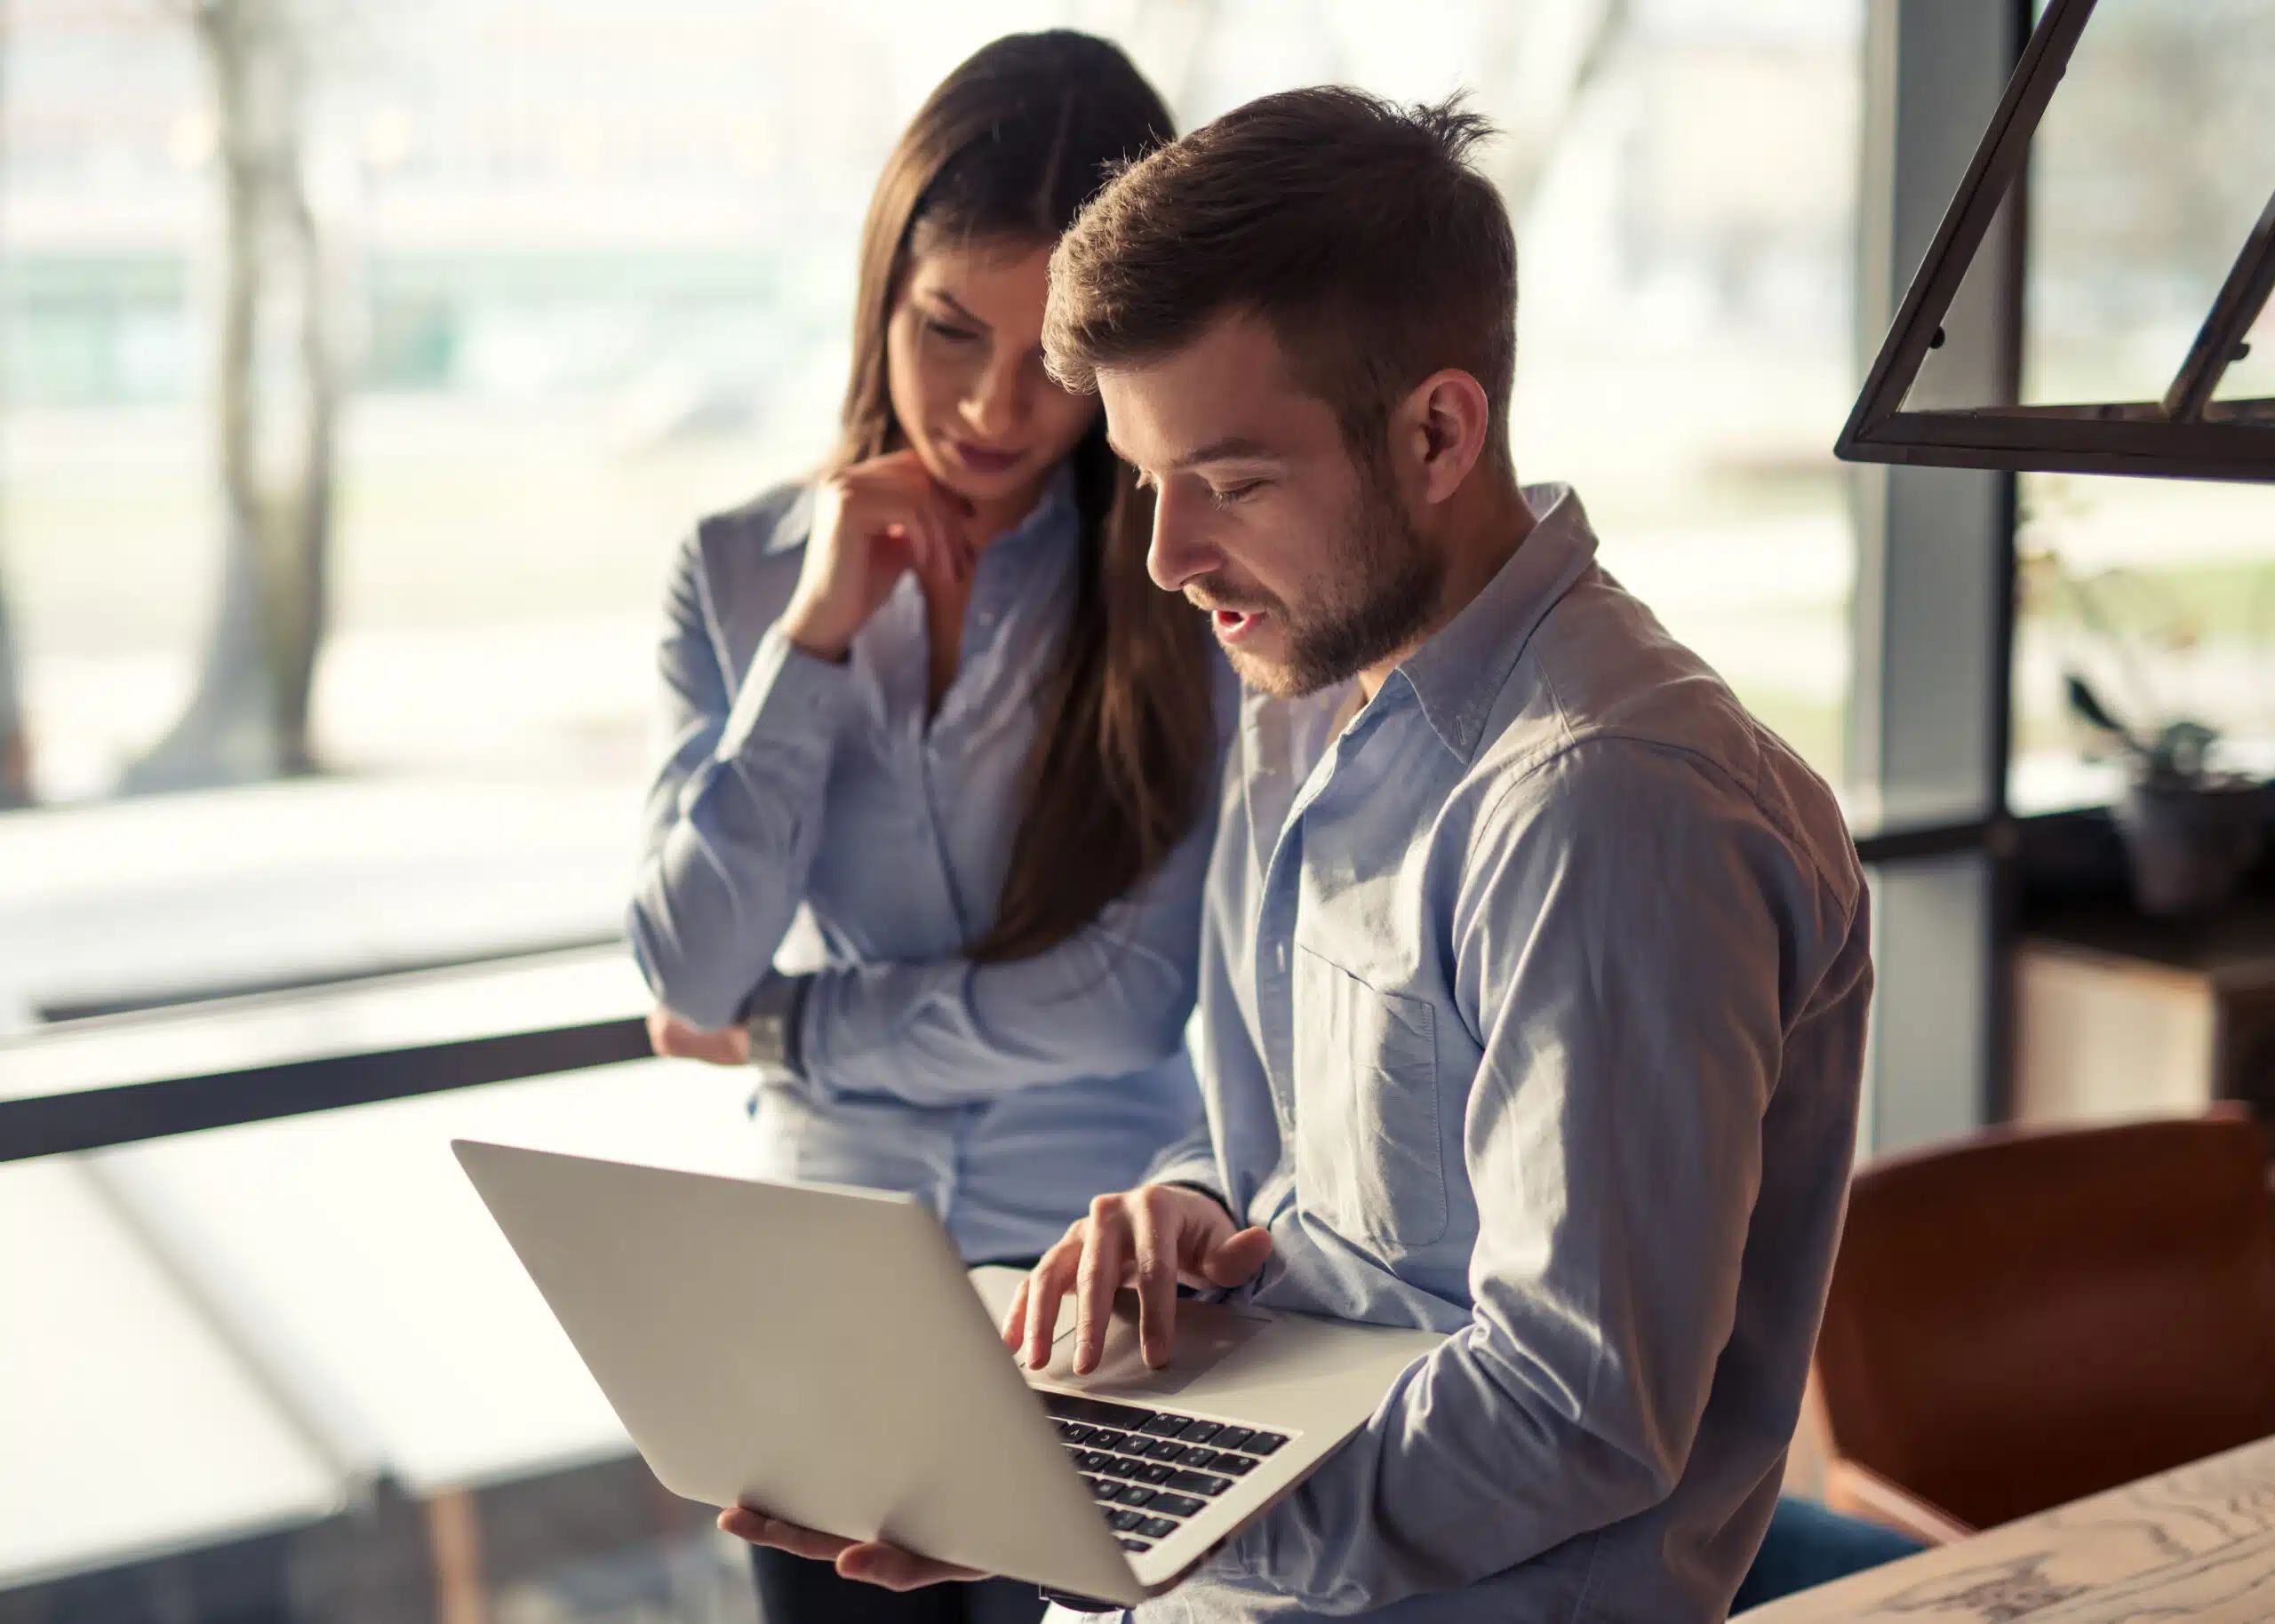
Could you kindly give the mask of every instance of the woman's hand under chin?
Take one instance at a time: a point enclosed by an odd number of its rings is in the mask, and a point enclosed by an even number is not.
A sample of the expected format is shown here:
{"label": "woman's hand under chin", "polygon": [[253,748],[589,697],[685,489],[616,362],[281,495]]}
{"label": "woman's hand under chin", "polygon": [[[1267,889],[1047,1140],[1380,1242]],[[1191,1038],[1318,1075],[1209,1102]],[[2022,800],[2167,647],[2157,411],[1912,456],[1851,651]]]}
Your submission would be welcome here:
{"label": "woman's hand under chin", "polygon": [[851,641],[904,573],[912,568],[936,578],[968,579],[976,553],[970,534],[970,504],[938,484],[914,450],[898,450],[829,475],[817,489],[814,518],[796,587],[779,624],[792,643],[819,659],[842,660]]}

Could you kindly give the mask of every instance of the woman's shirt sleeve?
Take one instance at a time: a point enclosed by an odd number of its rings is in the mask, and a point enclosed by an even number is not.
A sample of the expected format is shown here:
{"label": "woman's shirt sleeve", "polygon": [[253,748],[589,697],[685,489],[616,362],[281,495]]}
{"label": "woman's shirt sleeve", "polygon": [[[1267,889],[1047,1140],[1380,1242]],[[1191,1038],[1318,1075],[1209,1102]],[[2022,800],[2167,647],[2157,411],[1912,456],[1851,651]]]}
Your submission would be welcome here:
{"label": "woman's shirt sleeve", "polygon": [[1193,828],[1155,873],[1062,943],[1025,959],[981,965],[960,959],[922,963],[860,965],[821,970],[811,981],[801,1021],[803,1070],[821,1094],[884,1095],[926,1106],[984,1102],[1020,1089],[1086,1077],[1115,1077],[1145,1070],[1171,1056],[1181,1045],[1196,992],[1201,908],[1229,743],[1237,728],[1240,685],[1220,657],[1214,657],[1216,736],[1213,770],[1203,778],[1214,789]]}
{"label": "woman's shirt sleeve", "polygon": [[[713,1031],[732,1023],[753,986],[766,974],[802,901],[819,835],[832,755],[852,695],[850,668],[806,655],[770,625],[738,689],[723,665],[707,614],[700,531],[675,559],[667,597],[667,625],[659,653],[666,753],[646,799],[646,839],[629,917],[629,932],[641,970],[658,999],[696,1026]],[[785,558],[784,593],[794,578],[794,561]]]}
{"label": "woman's shirt sleeve", "polygon": [[924,963],[874,963],[824,969],[810,983],[802,1018],[802,1063],[810,1084],[824,1095],[883,1095],[925,1106],[982,1102],[1027,1087],[1084,1078],[1121,1076],[1149,1068],[1177,1052],[1193,1002],[1202,888],[1213,822],[1205,817],[1159,870],[1130,895],[1108,905],[1094,921],[1050,949],[1025,959],[984,964],[956,958]]}

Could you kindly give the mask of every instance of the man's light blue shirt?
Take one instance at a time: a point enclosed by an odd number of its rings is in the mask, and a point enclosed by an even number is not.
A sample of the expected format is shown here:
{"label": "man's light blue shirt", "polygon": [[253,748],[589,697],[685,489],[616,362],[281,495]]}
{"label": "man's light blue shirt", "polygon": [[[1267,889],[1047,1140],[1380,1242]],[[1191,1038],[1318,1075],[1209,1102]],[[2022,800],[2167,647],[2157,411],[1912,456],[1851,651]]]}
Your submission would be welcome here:
{"label": "man's light blue shirt", "polygon": [[837,665],[800,652],[776,628],[801,570],[813,510],[809,491],[790,486],[701,524],[674,562],[661,655],[665,755],[648,799],[645,848],[628,926],[640,967],[659,999],[702,1028],[727,1026],[771,965],[802,906],[818,927],[826,959],[809,987],[801,1030],[805,1079],[766,1080],[754,1099],[762,1174],[910,1190],[933,1206],[968,1260],[1027,1258],[1058,1240],[1095,1193],[1125,1188],[1195,1119],[1199,1105],[1180,1040],[1193,1003],[1207,820],[1149,880],[1055,948],[1016,962],[973,964],[962,953],[991,925],[1012,849],[1039,710],[1069,623],[1082,538],[1070,482],[1063,474],[1027,520],[979,553],[957,671],[936,712],[930,708],[925,603],[917,580],[904,576]]}
{"label": "man's light blue shirt", "polygon": [[1153,1176],[1202,1182],[1273,1235],[1274,1254],[1251,1293],[1257,1303],[1451,1333],[1403,1377],[1361,1433],[1185,1585],[1138,1612],[1148,1623],[1369,1612],[1404,1620],[1704,1622],[1723,1617],[1774,1504],[1827,1284],[1854,1144],[1871,978],[1865,883],[1829,789],[1595,563],[1595,538],[1569,489],[1527,490],[1538,523],[1493,581],[1337,731],[1347,688],[1289,702],[1250,695],[1223,798],[1205,910],[1197,1063],[1207,1121]]}

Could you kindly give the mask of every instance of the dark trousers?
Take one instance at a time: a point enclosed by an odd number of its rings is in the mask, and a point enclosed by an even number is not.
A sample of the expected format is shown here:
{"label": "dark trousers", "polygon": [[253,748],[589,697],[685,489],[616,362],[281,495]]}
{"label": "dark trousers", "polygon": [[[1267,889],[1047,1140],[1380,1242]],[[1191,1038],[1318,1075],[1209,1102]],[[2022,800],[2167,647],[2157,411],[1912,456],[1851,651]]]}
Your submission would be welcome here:
{"label": "dark trousers", "polygon": [[1830,1511],[1816,1502],[1788,1495],[1780,1497],[1760,1548],[1732,1604],[1732,1614],[1909,1556],[1923,1548],[1919,1541],[1888,1528]]}
{"label": "dark trousers", "polygon": [[761,1624],[1037,1624],[1047,1606],[1035,1585],[1003,1579],[935,1585],[907,1592],[895,1592],[841,1577],[831,1564],[766,1548],[753,1548]]}

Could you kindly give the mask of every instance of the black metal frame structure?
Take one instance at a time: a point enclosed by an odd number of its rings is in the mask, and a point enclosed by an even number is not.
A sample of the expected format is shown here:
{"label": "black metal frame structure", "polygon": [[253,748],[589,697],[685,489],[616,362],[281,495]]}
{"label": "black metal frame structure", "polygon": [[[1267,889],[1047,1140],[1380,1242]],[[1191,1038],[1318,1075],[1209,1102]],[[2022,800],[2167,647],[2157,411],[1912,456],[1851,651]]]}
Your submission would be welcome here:
{"label": "black metal frame structure", "polygon": [[2275,482],[2275,399],[2215,401],[2214,393],[2275,288],[2275,195],[2258,218],[2165,397],[2157,402],[2024,406],[2007,395],[1980,397],[1984,405],[1906,408],[1928,354],[1959,335],[1946,322],[1971,267],[2024,179],[2032,139],[2093,12],[2097,0],[2052,0],[2029,40],[1887,334],[1835,450],[1846,460],[1919,466]]}
{"label": "black metal frame structure", "polygon": [[[1878,989],[1862,1150],[1888,1151],[1969,1131],[2000,1115],[2008,1020],[2001,963],[2013,925],[2011,859],[2017,840],[2007,802],[2016,483],[2011,472],[1864,463],[1852,475],[1857,561],[1851,601],[1852,676],[1847,779],[1854,795],[1880,810],[1860,847],[1873,867]],[[1859,187],[1856,339],[1861,369],[1874,354],[1935,247],[1950,199],[1975,158],[1974,137],[2001,103],[2030,26],[2030,0],[1870,0],[1866,13]],[[2017,199],[1993,211],[1977,238],[1983,271],[1949,302],[1952,382],[1981,401],[2013,400],[2020,383],[2024,212]]]}
{"label": "black metal frame structure", "polygon": [[563,1072],[644,1058],[651,1054],[643,1021],[624,1017],[177,1076],[114,1087],[0,1099],[0,1163],[104,1148],[161,1137]]}

